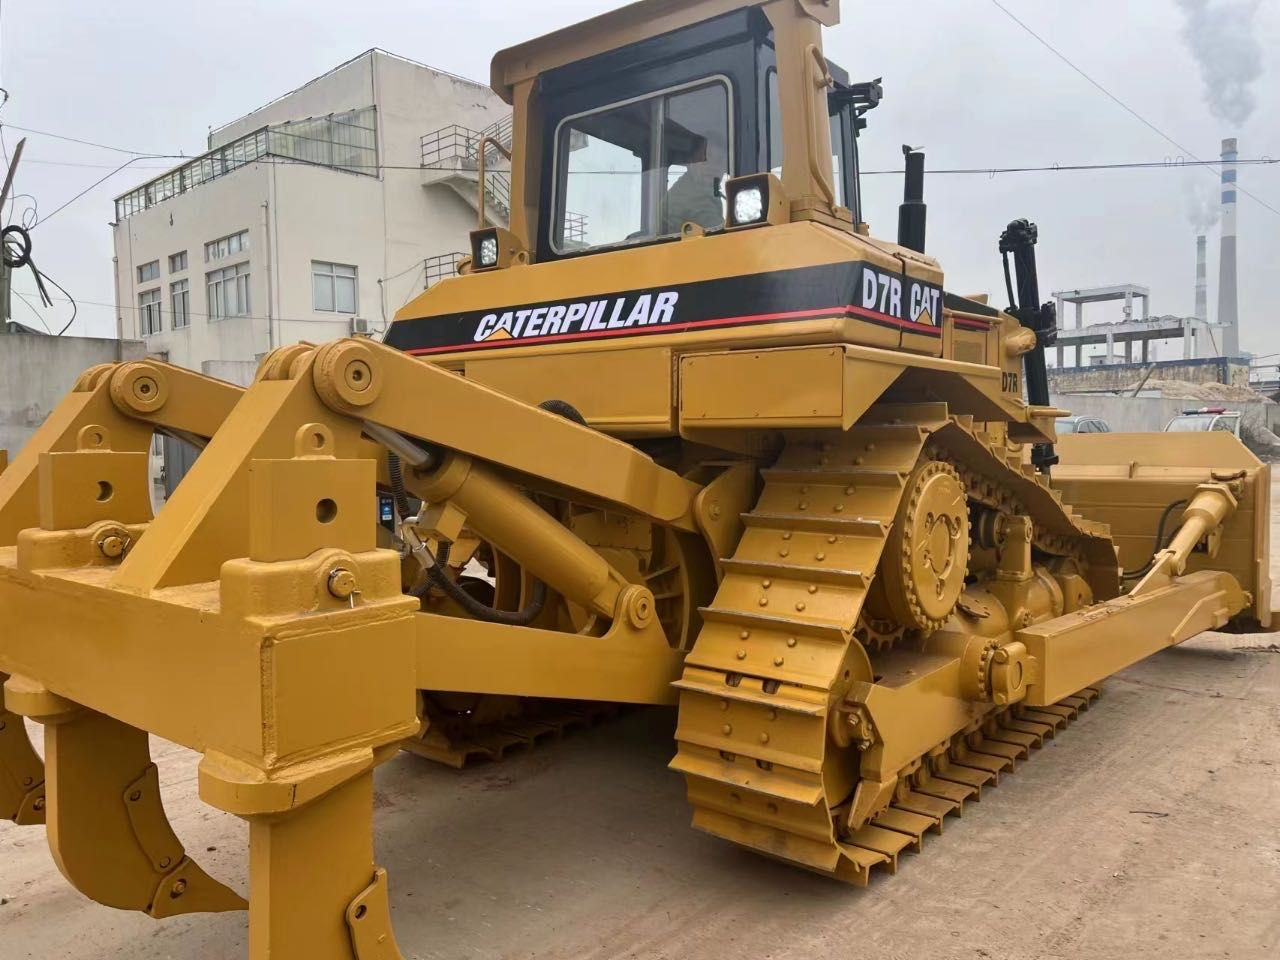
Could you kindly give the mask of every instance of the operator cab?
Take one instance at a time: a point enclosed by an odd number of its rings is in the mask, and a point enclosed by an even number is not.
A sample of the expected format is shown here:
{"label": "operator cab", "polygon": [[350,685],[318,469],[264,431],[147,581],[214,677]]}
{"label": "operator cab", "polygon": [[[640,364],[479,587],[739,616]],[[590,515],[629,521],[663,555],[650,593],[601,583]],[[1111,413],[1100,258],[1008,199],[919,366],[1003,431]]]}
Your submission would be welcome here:
{"label": "operator cab", "polygon": [[[540,77],[542,164],[539,222],[546,225],[535,240],[538,261],[678,239],[687,223],[709,232],[724,229],[728,215],[726,182],[758,172],[781,175],[783,146],[777,55],[772,25],[759,7],[740,10],[551,70]],[[837,205],[851,209],[851,224],[860,222],[856,136],[865,122],[861,115],[880,101],[878,83],[850,87],[846,71],[827,63],[835,85],[828,99]]]}

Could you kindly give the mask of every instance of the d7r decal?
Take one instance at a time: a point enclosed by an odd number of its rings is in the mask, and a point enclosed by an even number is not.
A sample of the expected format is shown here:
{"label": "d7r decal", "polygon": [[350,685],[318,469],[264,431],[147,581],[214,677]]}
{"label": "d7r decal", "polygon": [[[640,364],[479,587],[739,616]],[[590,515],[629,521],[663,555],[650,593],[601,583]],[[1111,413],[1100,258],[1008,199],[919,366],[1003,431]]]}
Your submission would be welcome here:
{"label": "d7r decal", "polygon": [[864,266],[861,290],[861,307],[897,319],[925,325],[937,326],[941,317],[942,290],[935,286],[899,275],[885,273],[870,266]]}
{"label": "d7r decal", "polygon": [[938,337],[944,292],[937,286],[857,261],[711,280],[673,286],[635,290],[573,300],[491,306],[487,309],[401,320],[392,325],[385,342],[413,354],[432,354],[627,336],[631,337],[708,328],[733,327],[815,319],[854,318],[890,328]]}

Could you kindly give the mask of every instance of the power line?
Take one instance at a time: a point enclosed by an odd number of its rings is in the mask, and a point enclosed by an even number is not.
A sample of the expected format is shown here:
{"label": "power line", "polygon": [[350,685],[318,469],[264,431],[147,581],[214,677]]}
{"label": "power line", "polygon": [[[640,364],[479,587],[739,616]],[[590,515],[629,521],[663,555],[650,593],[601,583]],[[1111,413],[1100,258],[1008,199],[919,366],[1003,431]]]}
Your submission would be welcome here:
{"label": "power line", "polygon": [[[31,159],[26,159],[24,163],[51,166],[96,169],[113,169],[112,164],[101,164],[67,161]],[[173,169],[172,165],[142,166],[133,168],[137,170],[142,169],[164,171]]]}
{"label": "power line", "polygon": [[[1072,61],[1011,11],[999,0],[990,0],[993,4],[1020,27],[1070,68],[1112,101],[1160,137],[1199,163],[1204,163],[1193,151],[1189,150],[1135,110]],[[1276,208],[1237,184],[1236,189],[1275,214],[1280,215],[1280,209]]]}
{"label": "power line", "polygon": [[52,335],[52,331],[49,328],[43,317],[36,308],[27,298],[24,294],[16,290],[12,290],[12,293],[18,297],[20,301],[30,310],[45,330],[46,334]]}
{"label": "power line", "polygon": [[52,212],[36,221],[36,226],[40,225],[57,214],[124,169],[141,157],[137,157],[126,161],[107,174],[85,188],[68,200],[56,208]]}
{"label": "power line", "polygon": [[[309,318],[270,317],[255,315],[220,316],[189,310],[185,314],[190,317],[211,320],[233,319],[240,320],[253,320],[294,323],[306,323],[322,322],[313,317]],[[50,297],[54,301],[70,302],[88,305],[138,312],[142,311],[144,307],[123,303],[119,304],[103,301],[84,299],[74,300],[68,295],[64,297]],[[344,321],[335,321],[329,321],[338,325]],[[55,283],[65,295],[66,291]]]}
{"label": "power line", "polygon": [[[1192,159],[1128,162],[1106,162],[1075,164],[1053,164],[1010,167],[989,166],[985,167],[930,169],[931,174],[991,175],[1005,173],[1085,171],[1089,170],[1213,168],[1222,166],[1222,160],[1202,160],[1165,135],[1126,106],[1128,110]],[[136,159],[169,159],[189,161],[202,159],[207,155],[162,154],[141,152],[0,122],[0,129],[6,126],[29,133],[134,155]],[[363,164],[345,163],[331,168],[342,170],[394,170],[419,172],[425,168],[422,164]],[[331,166],[298,158],[264,155],[243,164],[260,163],[286,165]],[[48,160],[30,160],[34,163],[117,170],[108,165]],[[1269,157],[1236,160],[1236,166],[1273,165],[1280,161]],[[579,171],[595,175],[636,176],[628,171]],[[867,175],[889,175],[902,173],[900,169],[860,171]],[[487,174],[511,174],[510,169],[489,168]],[[1100,85],[1071,65],[1111,98],[1116,99]],[[138,168],[171,171],[171,166]],[[1033,33],[1037,40],[1048,43]],[[1004,10],[997,0],[991,0]]]}
{"label": "power line", "polygon": [[[1044,166],[1027,166],[1011,167],[930,169],[926,172],[931,175],[966,175],[985,174],[993,176],[998,174],[1040,172],[1073,172],[1107,170],[1118,170],[1177,169],[1221,166],[1221,161],[1165,161],[1095,163],[1091,164],[1055,164]],[[1273,165],[1280,163],[1279,159],[1260,158],[1237,161],[1236,166]],[[859,171],[863,175],[880,175],[903,174],[902,169]]]}
{"label": "power line", "polygon": [[6,122],[4,125],[23,132],[36,135],[125,154],[132,154],[140,157],[157,158],[192,159],[182,154],[167,154],[151,151],[139,151],[74,137],[26,127]]}

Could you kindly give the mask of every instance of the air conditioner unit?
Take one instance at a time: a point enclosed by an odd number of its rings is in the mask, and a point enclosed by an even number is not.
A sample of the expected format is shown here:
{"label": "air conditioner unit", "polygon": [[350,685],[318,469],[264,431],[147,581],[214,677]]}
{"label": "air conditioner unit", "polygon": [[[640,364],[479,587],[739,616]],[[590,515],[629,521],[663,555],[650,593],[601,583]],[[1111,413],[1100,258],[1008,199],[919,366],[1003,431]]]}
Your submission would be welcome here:
{"label": "air conditioner unit", "polygon": [[355,317],[350,322],[350,331],[353,336],[370,336],[369,322],[363,318]]}

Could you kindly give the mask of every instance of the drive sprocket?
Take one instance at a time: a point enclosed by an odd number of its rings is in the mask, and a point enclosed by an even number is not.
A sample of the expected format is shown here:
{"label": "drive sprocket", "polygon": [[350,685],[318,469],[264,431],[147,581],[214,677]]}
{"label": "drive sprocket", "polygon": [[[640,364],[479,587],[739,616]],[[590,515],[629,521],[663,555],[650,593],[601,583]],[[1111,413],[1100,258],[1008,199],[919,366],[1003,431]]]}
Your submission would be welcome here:
{"label": "drive sprocket", "polygon": [[909,478],[881,562],[879,579],[882,591],[880,596],[892,620],[909,629],[932,631],[938,629],[949,619],[964,588],[968,565],[969,537],[969,512],[965,488],[956,469],[948,463],[932,460],[919,464]]}

